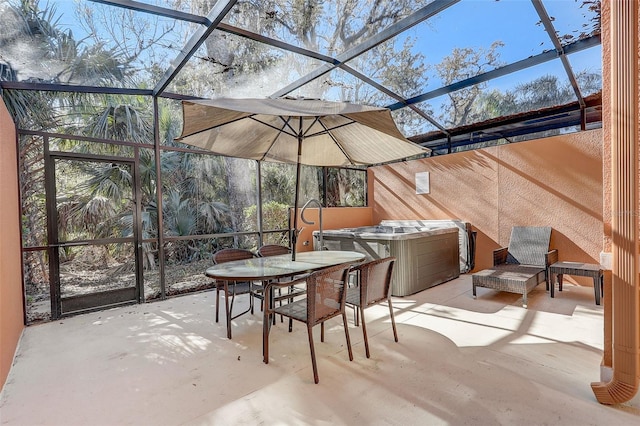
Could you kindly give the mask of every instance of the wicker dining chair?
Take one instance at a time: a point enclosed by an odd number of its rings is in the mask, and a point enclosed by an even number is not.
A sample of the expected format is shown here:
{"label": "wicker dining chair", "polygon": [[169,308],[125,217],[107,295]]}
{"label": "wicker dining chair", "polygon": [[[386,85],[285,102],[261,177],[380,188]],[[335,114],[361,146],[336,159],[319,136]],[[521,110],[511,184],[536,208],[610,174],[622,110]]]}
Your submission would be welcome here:
{"label": "wicker dining chair", "polygon": [[[282,245],[274,244],[265,244],[259,248],[257,252],[260,257],[266,257],[279,255],[290,254],[291,252],[290,248]],[[299,287],[290,286],[290,287],[284,289],[286,293],[294,297],[304,294],[305,290]],[[287,278],[285,279],[279,279],[278,282],[292,281],[296,278]],[[289,322],[289,331],[292,332],[293,321],[290,317]],[[278,288],[278,297],[282,296],[282,292],[283,288]],[[281,323],[283,320],[282,315],[281,317]],[[262,302],[264,303],[264,298],[262,298]],[[263,294],[260,292],[256,294]],[[275,321],[275,315],[274,317],[274,323]],[[281,300],[279,303],[282,304]],[[263,306],[261,305],[261,310]]]}
{"label": "wicker dining chair", "polygon": [[257,252],[260,257],[265,257],[279,255],[288,254],[291,252],[290,248],[285,246],[274,244],[265,244],[259,248]]}
{"label": "wicker dining chair", "polygon": [[348,288],[346,303],[347,304],[356,308],[356,325],[358,325],[358,318],[361,318],[363,335],[365,346],[366,357],[370,359],[370,353],[364,313],[364,310],[369,307],[386,301],[389,308],[390,316],[395,342],[398,342],[398,338],[390,292],[392,275],[396,257],[388,257],[386,258],[373,260],[353,267],[351,271],[354,272],[357,279],[357,286]]}
{"label": "wicker dining chair", "polygon": [[[216,285],[215,322],[219,322],[219,297],[221,290],[225,295],[225,307],[227,331],[227,337],[231,340],[231,321],[236,318],[250,311],[253,315],[253,306],[254,308],[253,298],[254,294],[253,283],[249,282],[238,282],[217,280]],[[213,263],[218,264],[239,260],[250,259],[257,256],[250,250],[233,248],[226,248],[213,253]],[[240,294],[250,294],[249,308],[234,315],[232,313],[235,296]]]}
{"label": "wicker dining chair", "polygon": [[[351,362],[353,358],[345,310],[347,282],[350,268],[350,264],[343,264],[322,269],[293,282],[295,284],[306,282],[306,297],[275,307],[266,306],[266,318],[270,318],[270,315],[279,314],[304,323],[307,327],[309,344],[315,384],[319,383],[313,336],[313,327],[319,324],[321,325],[321,341],[324,342],[324,322],[336,316],[342,316],[349,358]],[[269,333],[271,327],[267,326],[264,329],[263,341],[264,353],[264,362],[268,364],[269,358]],[[291,285],[291,283],[271,283],[274,288]]]}

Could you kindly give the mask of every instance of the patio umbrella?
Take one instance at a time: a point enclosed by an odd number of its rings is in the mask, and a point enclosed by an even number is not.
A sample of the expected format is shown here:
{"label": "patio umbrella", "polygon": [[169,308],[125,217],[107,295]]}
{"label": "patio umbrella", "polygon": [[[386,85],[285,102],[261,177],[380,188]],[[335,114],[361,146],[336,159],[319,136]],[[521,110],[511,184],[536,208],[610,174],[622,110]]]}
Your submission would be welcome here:
{"label": "patio umbrella", "polygon": [[[281,98],[275,99],[243,99],[221,98],[220,99],[183,101],[183,132],[177,140],[221,155],[240,158],[296,164],[295,208],[299,205],[300,165],[321,166],[354,166],[378,164],[426,154],[429,150],[407,140],[398,130],[388,109],[348,103],[306,99]],[[295,232],[292,232],[292,257],[295,261]],[[294,217],[294,231],[297,230],[297,213]]]}

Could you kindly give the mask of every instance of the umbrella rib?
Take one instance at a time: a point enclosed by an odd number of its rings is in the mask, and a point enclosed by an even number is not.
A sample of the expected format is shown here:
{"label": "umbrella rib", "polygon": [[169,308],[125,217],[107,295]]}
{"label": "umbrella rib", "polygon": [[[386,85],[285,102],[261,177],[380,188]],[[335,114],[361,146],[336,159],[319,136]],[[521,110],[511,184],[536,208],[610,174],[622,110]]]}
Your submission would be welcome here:
{"label": "umbrella rib", "polygon": [[[265,159],[278,138],[280,133],[286,134],[295,138],[301,137],[303,139],[310,136],[307,135],[300,129],[300,136],[291,125],[290,122],[293,116],[279,116],[283,123],[281,128],[256,118],[253,114],[247,118],[249,118],[261,124],[271,128],[279,132],[275,136],[261,158],[261,161]],[[326,128],[320,120],[321,116],[317,116],[309,126],[308,125],[307,131],[311,129],[318,121],[325,130]],[[319,132],[311,136],[324,133],[325,132]],[[339,148],[344,152],[344,151],[338,143]],[[290,132],[284,130],[289,128]]]}
{"label": "umbrella rib", "polygon": [[[341,114],[340,115],[340,116],[348,120],[349,120],[349,122],[334,126],[335,127],[329,128],[325,126],[323,122],[319,120],[322,117],[318,117],[315,122],[320,122],[324,130],[322,131],[311,134],[305,135],[305,137],[312,137],[327,133],[329,135],[331,131],[344,127],[354,124],[356,121],[348,117]],[[310,126],[309,129],[311,128]]]}
{"label": "umbrella rib", "polygon": [[304,133],[301,129],[297,132],[290,124],[290,120],[295,117],[296,118],[301,118],[303,117],[295,116],[286,116],[286,121],[283,115],[279,116],[281,120],[283,120],[285,126],[289,128],[291,131],[291,133],[286,133],[289,135],[296,138],[296,139],[300,137],[304,137]]}
{"label": "umbrella rib", "polygon": [[286,120],[281,116],[281,117],[283,121],[283,125],[282,127],[278,127],[266,122],[261,120],[257,118],[253,115],[247,117],[261,124],[271,128],[279,132],[281,132],[293,137],[297,137],[297,134],[294,132],[290,133],[286,131],[285,132],[285,127],[290,129],[293,131],[291,127],[288,122],[290,118]]}
{"label": "umbrella rib", "polygon": [[[346,159],[350,160],[349,161],[352,165],[356,165],[356,164],[348,154],[345,150],[342,145],[334,136],[331,132],[330,130],[332,130],[354,123],[355,121],[338,126],[335,127],[331,129],[328,129],[322,121],[319,121],[320,125],[325,129],[325,132],[319,132],[314,135],[317,135],[322,133],[326,133],[334,142],[344,155]],[[312,134],[310,137],[313,136]]]}
{"label": "umbrella rib", "polygon": [[[297,137],[297,134],[293,133],[289,133],[284,131],[284,127],[280,128],[261,120],[254,116],[258,114],[251,114],[251,115],[240,117],[209,127],[205,128],[189,134],[185,135],[180,138],[176,138],[176,140],[180,140],[186,137],[195,135],[207,131],[216,129],[223,126],[228,126],[228,125],[242,120],[249,119],[253,120],[264,125],[280,132],[283,132],[290,135],[290,136]],[[285,125],[290,128],[291,128],[286,121]]]}
{"label": "umbrella rib", "polygon": [[[181,142],[183,138],[184,139],[188,137],[203,133],[207,131],[214,130],[220,127],[225,126],[238,121],[246,119],[248,117],[240,117],[232,120],[226,121],[222,123],[212,126],[200,129],[196,131],[194,131],[190,133],[181,135],[181,137],[177,138],[175,138],[175,140]],[[250,118],[252,118],[251,115]]]}
{"label": "umbrella rib", "polygon": [[316,123],[319,122],[321,123],[320,118],[321,120],[322,116],[316,116],[313,121],[314,122],[310,123],[306,130],[303,132],[301,129],[301,136],[302,138],[306,138],[312,136],[323,133],[324,132],[315,133],[317,134],[308,135],[306,132],[311,130]]}
{"label": "umbrella rib", "polygon": [[284,122],[282,128],[279,128],[275,126],[269,124],[256,119],[254,119],[254,120],[259,122],[278,131],[273,138],[269,145],[267,149],[265,149],[264,153],[260,159],[260,161],[264,161],[268,154],[271,150],[279,136],[282,133],[288,134],[284,129],[287,125],[287,121]]}

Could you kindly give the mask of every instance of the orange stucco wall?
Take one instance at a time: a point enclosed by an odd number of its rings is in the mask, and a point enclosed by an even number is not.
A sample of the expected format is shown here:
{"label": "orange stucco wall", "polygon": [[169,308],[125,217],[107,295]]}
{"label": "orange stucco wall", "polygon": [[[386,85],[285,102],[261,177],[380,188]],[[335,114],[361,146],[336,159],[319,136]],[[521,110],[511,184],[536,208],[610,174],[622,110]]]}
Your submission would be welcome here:
{"label": "orange stucco wall", "polygon": [[[322,208],[323,229],[337,229],[345,227],[350,227],[367,226],[372,224],[372,207],[337,207],[335,208]],[[298,229],[302,228],[297,240],[296,249],[297,252],[309,251],[313,249],[313,236],[312,232],[319,229],[319,223],[318,216],[319,212],[317,208],[308,208],[304,215],[306,220],[315,222],[314,226],[305,224],[298,218]]]}
{"label": "orange stucco wall", "polygon": [[20,224],[18,200],[16,140],[15,127],[4,104],[0,98],[0,226],[2,230],[2,238],[0,238],[0,389],[4,385],[12,363],[14,354],[24,326],[21,268]]}
{"label": "orange stucco wall", "polygon": [[[437,157],[370,168],[369,181],[370,204],[373,208],[373,224],[385,219],[434,219],[457,218],[470,222],[478,233],[476,257],[476,270],[492,266],[492,251],[496,248],[508,245],[512,226],[552,226],[551,248],[559,249],[559,259],[598,263],[603,246],[602,130],[583,132],[494,147]],[[429,172],[430,193],[417,195],[415,189],[415,173]],[[578,282],[588,285],[593,283],[577,278]]]}

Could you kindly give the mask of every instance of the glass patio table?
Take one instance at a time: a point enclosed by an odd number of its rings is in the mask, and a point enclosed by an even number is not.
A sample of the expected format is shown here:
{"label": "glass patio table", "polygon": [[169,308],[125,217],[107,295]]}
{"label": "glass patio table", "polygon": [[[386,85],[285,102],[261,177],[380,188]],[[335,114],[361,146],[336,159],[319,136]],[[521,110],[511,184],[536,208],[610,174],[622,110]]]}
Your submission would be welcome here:
{"label": "glass patio table", "polygon": [[[261,281],[265,283],[264,290],[264,300],[269,301],[273,299],[270,283],[280,279],[313,272],[328,267],[346,263],[355,264],[364,260],[365,254],[353,251],[322,251],[297,252],[295,261],[291,259],[291,254],[255,258],[232,261],[214,265],[205,271],[205,275],[211,278],[222,281]],[[227,317],[227,335],[230,339],[231,331],[231,320]],[[269,320],[266,316],[266,309],[263,324],[263,332],[266,332]]]}

